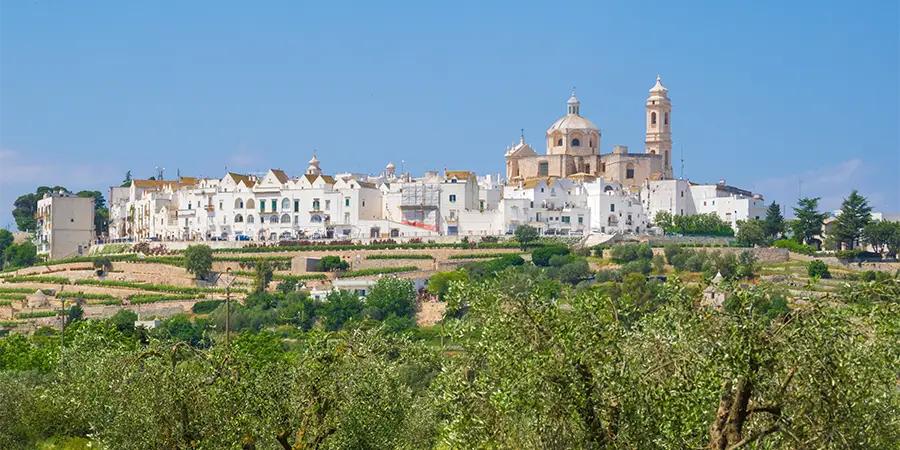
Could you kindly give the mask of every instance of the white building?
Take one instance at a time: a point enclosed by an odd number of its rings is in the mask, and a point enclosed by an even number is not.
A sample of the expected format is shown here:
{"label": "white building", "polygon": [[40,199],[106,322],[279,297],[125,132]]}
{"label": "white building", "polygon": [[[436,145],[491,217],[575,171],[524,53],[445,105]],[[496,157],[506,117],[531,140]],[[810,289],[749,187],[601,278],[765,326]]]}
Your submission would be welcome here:
{"label": "white building", "polygon": [[765,218],[767,207],[761,195],[725,184],[724,180],[716,184],[696,184],[686,180],[672,180],[650,180],[641,191],[641,199],[650,222],[658,211],[667,211],[674,215],[689,215],[713,213],[737,230],[737,221],[760,219]]}
{"label": "white building", "polygon": [[505,187],[501,205],[504,217],[504,225],[512,232],[517,226],[527,224],[535,227],[544,233],[557,234],[583,234],[588,230],[591,214],[587,204],[587,196],[584,186],[569,179],[549,177],[533,179]]}
{"label": "white building", "polygon": [[37,203],[37,210],[36,215],[37,227],[34,239],[38,254],[46,254],[51,260],[68,258],[85,254],[94,238],[94,199],[90,197],[80,197],[67,192],[46,193]]}
{"label": "white building", "polygon": [[587,193],[587,201],[588,207],[591,211],[591,217],[590,228],[592,232],[604,234],[637,234],[646,233],[649,227],[649,219],[645,213],[639,195],[627,187],[614,183],[608,183],[601,179],[594,182],[585,184],[584,187]]}

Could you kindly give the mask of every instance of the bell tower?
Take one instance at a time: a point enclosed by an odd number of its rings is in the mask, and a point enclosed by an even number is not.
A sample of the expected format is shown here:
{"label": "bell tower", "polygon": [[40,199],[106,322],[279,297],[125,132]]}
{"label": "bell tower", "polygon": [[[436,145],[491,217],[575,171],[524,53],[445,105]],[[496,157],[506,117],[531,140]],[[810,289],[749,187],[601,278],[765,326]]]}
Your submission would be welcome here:
{"label": "bell tower", "polygon": [[650,90],[650,95],[646,103],[646,153],[662,155],[663,159],[663,175],[667,178],[672,178],[672,160],[671,117],[671,102],[667,95],[667,90],[661,83],[659,75],[655,84]]}

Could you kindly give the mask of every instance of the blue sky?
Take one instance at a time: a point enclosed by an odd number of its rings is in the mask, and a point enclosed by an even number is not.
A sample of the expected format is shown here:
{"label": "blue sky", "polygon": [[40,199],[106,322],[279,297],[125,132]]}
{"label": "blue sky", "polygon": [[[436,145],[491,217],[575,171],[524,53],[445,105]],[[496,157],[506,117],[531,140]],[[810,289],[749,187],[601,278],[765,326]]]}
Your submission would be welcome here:
{"label": "blue sky", "polygon": [[149,178],[157,165],[167,168],[167,175],[222,176],[226,168],[240,172],[280,168],[291,174],[301,173],[315,148],[326,172],[356,171],[379,172],[390,160],[410,171],[468,169],[483,173],[503,172],[505,146],[518,139],[520,127],[537,151],[544,151],[543,133],[564,111],[572,86],[576,86],[582,113],[601,128],[604,154],[617,144],[643,150],[645,98],[659,73],[673,101],[672,125],[676,160],[683,146],[686,176],[697,182],[726,182],[762,193],[766,199],[793,204],[802,178],[804,195],[821,196],[824,208],[836,208],[853,187],[867,195],[878,210],[900,213],[900,10],[896,1],[620,2],[367,2],[230,1],[156,2],[67,2],[38,0],[2,3],[0,17],[0,227],[10,223],[13,199],[43,184],[105,191],[130,169],[136,177]]}

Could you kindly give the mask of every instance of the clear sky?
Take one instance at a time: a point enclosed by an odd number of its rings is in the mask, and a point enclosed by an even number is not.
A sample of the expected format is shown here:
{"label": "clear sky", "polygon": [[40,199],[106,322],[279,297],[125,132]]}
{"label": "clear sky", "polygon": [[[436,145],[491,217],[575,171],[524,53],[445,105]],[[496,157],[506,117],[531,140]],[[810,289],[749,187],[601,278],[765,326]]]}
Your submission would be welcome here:
{"label": "clear sky", "polygon": [[820,196],[825,209],[836,208],[853,187],[865,194],[879,211],[900,212],[900,8],[897,1],[613,2],[424,2],[176,1],[151,2],[22,0],[2,2],[0,18],[0,227],[10,223],[13,199],[44,184],[103,191],[122,181],[126,170],[143,179],[165,166],[167,175],[222,176],[226,169],[243,172],[280,168],[295,176],[303,171],[315,148],[326,172],[380,172],[390,160],[417,175],[425,170],[470,169],[482,174],[503,172],[505,146],[518,139],[520,127],[537,151],[544,151],[544,132],[562,114],[573,85],[582,104],[580,111],[602,129],[602,153],[619,144],[643,152],[645,98],[659,73],[672,98],[675,174],[682,174],[677,160],[683,147],[684,175],[697,182],[726,182],[762,193],[769,200],[794,204],[802,178],[804,195]]}

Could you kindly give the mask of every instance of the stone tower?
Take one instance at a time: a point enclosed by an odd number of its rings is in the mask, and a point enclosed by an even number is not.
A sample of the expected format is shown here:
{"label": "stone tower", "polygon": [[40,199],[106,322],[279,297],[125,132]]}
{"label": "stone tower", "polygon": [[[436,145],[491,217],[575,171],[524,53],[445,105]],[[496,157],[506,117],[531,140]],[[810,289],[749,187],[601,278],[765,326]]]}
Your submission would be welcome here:
{"label": "stone tower", "polygon": [[662,155],[663,159],[664,177],[672,179],[672,161],[671,116],[671,102],[667,95],[667,90],[661,83],[659,75],[655,85],[650,90],[650,95],[646,103],[646,153]]}

